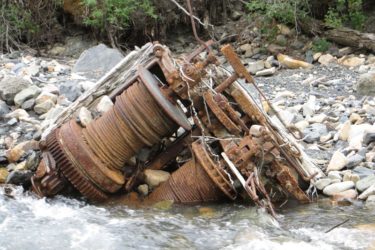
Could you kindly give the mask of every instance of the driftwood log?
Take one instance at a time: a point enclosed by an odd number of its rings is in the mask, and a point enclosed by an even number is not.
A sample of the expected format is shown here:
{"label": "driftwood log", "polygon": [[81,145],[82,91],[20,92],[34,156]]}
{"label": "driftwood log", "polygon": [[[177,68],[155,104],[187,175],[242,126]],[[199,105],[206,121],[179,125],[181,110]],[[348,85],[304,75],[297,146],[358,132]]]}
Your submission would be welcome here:
{"label": "driftwood log", "polygon": [[325,24],[321,21],[310,18],[307,18],[299,22],[299,24],[303,32],[311,35],[315,35],[323,37],[331,41],[341,45],[353,47],[361,49],[365,49],[370,51],[375,52],[375,34],[371,33],[364,33],[345,27],[333,28]]}

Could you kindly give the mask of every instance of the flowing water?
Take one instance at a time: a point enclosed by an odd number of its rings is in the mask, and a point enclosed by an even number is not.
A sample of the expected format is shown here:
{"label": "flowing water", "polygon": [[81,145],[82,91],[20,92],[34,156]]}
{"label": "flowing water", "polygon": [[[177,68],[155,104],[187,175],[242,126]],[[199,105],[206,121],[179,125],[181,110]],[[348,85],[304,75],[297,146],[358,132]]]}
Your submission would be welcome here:
{"label": "flowing water", "polygon": [[[0,249],[136,249],[297,249],[375,249],[375,209],[369,209],[359,203],[348,206],[339,206],[323,201],[309,205],[295,205],[279,210],[278,222],[274,221],[271,217],[256,208],[230,204],[224,205],[196,206],[182,207],[174,206],[168,210],[162,210],[154,208],[144,209],[134,209],[124,206],[113,206],[109,207],[89,205],[81,201],[60,197],[50,200],[38,199],[17,189],[13,198],[4,196],[4,190],[0,187]],[[324,232],[348,218],[348,223],[334,229],[328,233]]]}

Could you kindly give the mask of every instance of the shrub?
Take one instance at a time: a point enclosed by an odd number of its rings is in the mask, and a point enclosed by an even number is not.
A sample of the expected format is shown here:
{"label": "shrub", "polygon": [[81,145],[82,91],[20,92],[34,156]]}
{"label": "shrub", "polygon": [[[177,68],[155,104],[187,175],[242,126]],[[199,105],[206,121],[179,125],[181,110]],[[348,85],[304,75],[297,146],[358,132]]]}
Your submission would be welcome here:
{"label": "shrub", "polygon": [[337,0],[334,7],[331,7],[328,11],[325,16],[325,23],[329,26],[336,28],[344,25],[349,26],[355,29],[361,30],[363,28],[366,18],[362,10],[362,0]]}
{"label": "shrub", "polygon": [[136,12],[143,13],[145,17],[149,17],[153,19],[157,18],[154,8],[150,0],[109,0],[105,1],[89,0],[83,0],[83,3],[87,10],[84,17],[84,24],[90,27],[97,28],[101,34],[106,33],[110,39],[113,46],[115,46],[114,42],[114,38],[120,36],[120,34],[127,30],[131,24],[132,17]]}
{"label": "shrub", "polygon": [[320,52],[325,52],[330,48],[331,44],[330,41],[329,43],[326,39],[317,39],[313,41],[313,45],[312,49],[315,53]]}

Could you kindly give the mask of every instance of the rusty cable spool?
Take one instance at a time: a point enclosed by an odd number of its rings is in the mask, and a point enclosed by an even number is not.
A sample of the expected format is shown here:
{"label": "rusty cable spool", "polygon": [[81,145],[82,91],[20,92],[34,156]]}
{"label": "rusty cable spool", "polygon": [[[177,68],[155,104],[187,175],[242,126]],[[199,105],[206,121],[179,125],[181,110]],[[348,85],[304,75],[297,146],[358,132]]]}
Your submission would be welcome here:
{"label": "rusty cable spool", "polygon": [[164,200],[172,200],[177,203],[181,203],[186,204],[190,203],[209,202],[220,201],[229,198],[233,200],[236,198],[236,192],[229,181],[229,177],[222,174],[219,165],[216,165],[203,145],[198,142],[193,142],[193,150],[195,158],[185,163],[182,167],[175,171],[167,181],[153,191],[148,198],[147,202],[156,202]]}
{"label": "rusty cable spool", "polygon": [[[73,119],[60,128],[53,131],[47,138],[46,146],[47,152],[51,154],[52,161],[44,160],[38,168],[39,175],[33,177],[34,190],[41,196],[51,196],[56,194],[70,183],[84,196],[91,200],[100,201],[107,199],[109,194],[117,191],[126,183],[122,170],[126,162],[145,146],[151,146],[161,141],[163,137],[172,135],[180,126],[187,130],[191,129],[190,124],[184,114],[176,104],[172,103],[164,96],[159,88],[159,84],[151,72],[143,68],[139,68],[138,74],[139,78],[116,98],[114,106],[101,117],[91,123],[85,128],[81,128]],[[51,161],[56,163],[54,168],[49,167]],[[55,181],[49,184],[48,180]]]}

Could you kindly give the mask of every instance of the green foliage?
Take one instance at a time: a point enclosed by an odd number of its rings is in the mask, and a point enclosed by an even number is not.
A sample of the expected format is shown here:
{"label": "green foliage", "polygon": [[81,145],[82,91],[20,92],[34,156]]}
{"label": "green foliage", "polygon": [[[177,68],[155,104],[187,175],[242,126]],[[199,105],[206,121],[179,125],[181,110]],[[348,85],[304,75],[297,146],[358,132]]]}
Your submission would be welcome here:
{"label": "green foliage", "polygon": [[88,10],[88,12],[84,19],[84,23],[85,25],[100,29],[102,32],[110,30],[112,32],[116,32],[128,28],[130,24],[132,15],[136,12],[140,12],[145,13],[147,17],[152,17],[150,18],[156,19],[155,11],[153,6],[149,0],[109,0],[105,1],[89,0],[83,0],[83,3]]}
{"label": "green foliage", "polygon": [[247,4],[247,8],[250,12],[260,14],[264,16],[269,21],[276,20],[285,24],[295,24],[296,20],[302,16],[306,15],[308,13],[307,8],[308,10],[306,1],[302,0],[250,0]]}
{"label": "green foliage", "polygon": [[315,53],[320,52],[325,52],[330,48],[331,44],[330,41],[329,43],[326,39],[317,39],[313,41],[313,45],[312,49]]}
{"label": "green foliage", "polygon": [[32,36],[39,30],[39,26],[33,21],[30,10],[23,8],[19,5],[12,3],[4,4],[0,9],[2,17],[2,22],[0,22],[0,50],[8,51],[12,48],[17,47],[19,41]]}
{"label": "green foliage", "polygon": [[355,29],[361,30],[366,20],[365,16],[362,9],[362,0],[337,0],[334,7],[331,7],[325,16],[325,23],[330,26],[335,28],[340,27],[347,25]]}

